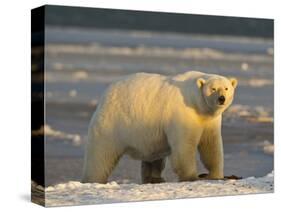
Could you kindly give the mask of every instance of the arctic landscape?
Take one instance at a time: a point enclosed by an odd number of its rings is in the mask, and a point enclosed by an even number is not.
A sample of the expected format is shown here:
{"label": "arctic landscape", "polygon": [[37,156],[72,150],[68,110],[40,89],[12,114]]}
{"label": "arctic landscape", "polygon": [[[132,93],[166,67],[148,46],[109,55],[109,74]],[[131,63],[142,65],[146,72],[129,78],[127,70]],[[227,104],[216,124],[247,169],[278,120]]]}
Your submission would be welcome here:
{"label": "arctic landscape", "polygon": [[[90,204],[184,198],[246,194],[267,193],[273,192],[274,185],[273,158],[274,154],[273,119],[274,115],[273,106],[273,58],[274,54],[273,43],[272,39],[228,36],[213,36],[172,33],[163,33],[144,31],[127,31],[91,29],[46,27],[46,125],[31,133],[35,136],[42,135],[44,131],[46,136],[45,145],[46,163],[45,188],[33,182],[32,187],[37,194],[40,202],[40,192],[45,191],[46,198],[45,202],[46,206]],[[140,175],[140,161],[136,161],[126,156],[122,157],[109,179],[109,184],[80,184],[84,153],[84,145],[87,140],[87,131],[89,122],[103,92],[110,83],[132,73],[142,72],[172,75],[182,73],[189,70],[195,70],[227,76],[232,76],[238,78],[238,85],[233,104],[224,114],[222,132],[224,144],[225,176],[235,175],[243,178],[239,180],[233,180],[184,182],[178,183],[177,177],[173,172],[168,160],[163,175],[167,183],[157,184],[141,184]],[[207,172],[198,159],[199,173]]]}

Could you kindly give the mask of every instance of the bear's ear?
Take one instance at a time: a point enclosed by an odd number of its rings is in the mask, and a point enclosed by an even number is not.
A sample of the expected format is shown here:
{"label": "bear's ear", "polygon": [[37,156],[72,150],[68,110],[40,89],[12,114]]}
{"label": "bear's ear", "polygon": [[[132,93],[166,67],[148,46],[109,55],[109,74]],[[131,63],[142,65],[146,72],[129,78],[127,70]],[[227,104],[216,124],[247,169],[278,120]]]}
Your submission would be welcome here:
{"label": "bear's ear", "polygon": [[197,78],[197,84],[198,88],[200,88],[205,84],[205,80],[203,78],[199,78],[198,80]]}
{"label": "bear's ear", "polygon": [[231,78],[229,79],[233,87],[236,88],[238,83],[237,79],[235,78]]}

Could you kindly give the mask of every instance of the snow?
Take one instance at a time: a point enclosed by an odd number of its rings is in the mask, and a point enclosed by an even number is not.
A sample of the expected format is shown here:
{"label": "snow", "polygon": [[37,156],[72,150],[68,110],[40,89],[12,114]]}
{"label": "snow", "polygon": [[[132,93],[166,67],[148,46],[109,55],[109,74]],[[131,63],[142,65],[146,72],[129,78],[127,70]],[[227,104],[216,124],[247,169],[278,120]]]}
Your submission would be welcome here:
{"label": "snow", "polygon": [[274,153],[274,144],[270,142],[267,140],[264,141],[258,145],[262,147],[264,153],[266,154],[273,155]]}
{"label": "snow", "polygon": [[268,85],[273,85],[274,81],[273,80],[265,79],[258,79],[253,78],[252,80],[251,78],[248,82],[249,86],[254,87],[262,87]]}
{"label": "snow", "polygon": [[73,89],[69,91],[69,96],[72,97],[76,97],[77,95],[77,90]]}
{"label": "snow", "polygon": [[271,145],[264,146],[263,151],[264,149],[264,153],[272,155],[274,154],[274,145],[273,144],[269,144]]}
{"label": "snow", "polygon": [[32,133],[33,136],[44,135],[45,132],[45,135],[51,137],[65,141],[70,141],[74,146],[78,146],[81,145],[82,141],[81,140],[81,136],[78,134],[73,134],[67,133],[57,130],[53,129],[50,125],[44,124],[46,125],[41,126],[41,128],[37,130],[33,130]]}
{"label": "snow", "polygon": [[249,67],[249,64],[245,62],[244,61],[241,65],[241,70],[244,71],[248,71]]}
{"label": "snow", "polygon": [[[119,184],[115,181],[105,184],[89,183],[83,184],[77,181],[70,181],[66,183],[56,185],[45,188],[46,200],[46,206],[64,206],[69,205],[92,204],[123,202],[154,200],[176,199],[183,198],[218,196],[245,194],[269,193],[274,191],[274,173],[273,171],[266,176],[258,178],[252,177],[240,180],[217,180],[213,181],[209,180],[203,180],[192,182],[169,183],[155,184]],[[37,189],[43,189],[39,185]]]}

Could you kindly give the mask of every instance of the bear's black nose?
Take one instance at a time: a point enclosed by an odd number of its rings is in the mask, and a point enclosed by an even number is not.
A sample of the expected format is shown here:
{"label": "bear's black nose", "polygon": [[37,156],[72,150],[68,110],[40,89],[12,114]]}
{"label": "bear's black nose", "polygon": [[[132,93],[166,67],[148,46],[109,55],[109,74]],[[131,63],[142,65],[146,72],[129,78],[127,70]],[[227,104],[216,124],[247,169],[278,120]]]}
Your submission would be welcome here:
{"label": "bear's black nose", "polygon": [[218,100],[219,104],[222,104],[220,105],[224,104],[225,100],[225,97],[223,96],[219,96]]}

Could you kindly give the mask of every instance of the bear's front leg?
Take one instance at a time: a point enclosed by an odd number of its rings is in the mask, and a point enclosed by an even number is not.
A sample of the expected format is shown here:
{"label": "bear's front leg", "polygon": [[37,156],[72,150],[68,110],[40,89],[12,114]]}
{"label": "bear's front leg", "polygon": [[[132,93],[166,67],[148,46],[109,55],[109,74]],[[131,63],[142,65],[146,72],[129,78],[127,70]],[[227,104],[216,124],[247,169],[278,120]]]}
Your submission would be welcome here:
{"label": "bear's front leg", "polygon": [[177,128],[172,134],[168,136],[168,138],[171,148],[171,154],[170,158],[172,167],[175,172],[178,176],[179,177],[179,181],[194,181],[198,179],[197,167],[196,160],[196,156],[197,148],[199,141],[201,135],[200,130],[196,130],[184,129],[183,131],[179,131]]}
{"label": "bear's front leg", "polygon": [[200,154],[200,158],[205,167],[209,172],[209,174],[204,178],[209,179],[224,179],[224,170],[223,172],[224,166],[223,145],[221,133],[221,129],[220,124],[216,123],[215,125],[215,123],[210,126],[206,127],[203,132],[198,148]]}
{"label": "bear's front leg", "polygon": [[197,167],[196,160],[196,148],[193,147],[188,145],[188,146],[183,147],[175,149],[172,150],[171,157],[170,156],[172,168],[177,175],[178,175],[179,181],[194,181],[198,179]]}

